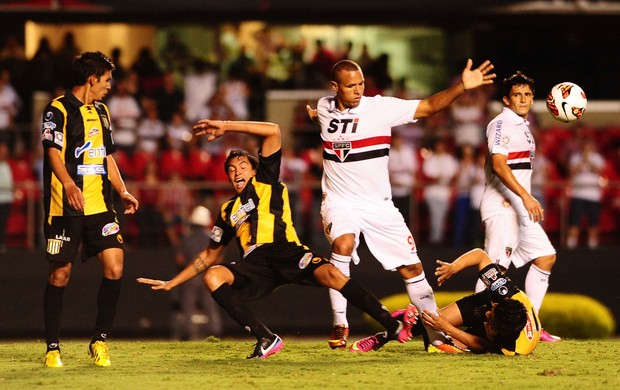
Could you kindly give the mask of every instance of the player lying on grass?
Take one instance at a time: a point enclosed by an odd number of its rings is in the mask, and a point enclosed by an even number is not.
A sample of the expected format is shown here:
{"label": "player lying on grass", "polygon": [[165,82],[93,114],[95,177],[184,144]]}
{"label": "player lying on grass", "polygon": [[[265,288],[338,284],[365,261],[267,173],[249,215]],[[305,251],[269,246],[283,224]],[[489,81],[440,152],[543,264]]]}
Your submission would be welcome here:
{"label": "player lying on grass", "polygon": [[[386,328],[386,338],[403,342],[411,339],[411,328],[418,314],[415,306],[409,305],[403,316],[396,319],[368,291],[346,276],[325,258],[316,255],[300,242],[293,226],[287,187],[279,181],[282,152],[280,128],[277,124],[258,122],[201,120],[194,127],[195,135],[207,135],[210,142],[229,132],[245,133],[262,138],[258,158],[245,151],[232,150],[226,160],[224,167],[236,195],[222,205],[211,234],[211,239],[205,249],[183,270],[170,281],[139,278],[138,282],[151,285],[154,290],[170,290],[204,272],[203,281],[217,303],[246,330],[257,339],[255,350],[247,357],[263,359],[280,351],[283,345],[282,340],[255,317],[247,307],[246,302],[266,296],[280,286],[288,284],[320,285],[338,290],[359,309],[365,312]],[[242,260],[229,264],[215,265],[216,261],[233,237],[243,252]]]}
{"label": "player lying on grass", "polygon": [[[494,264],[482,249],[474,249],[462,255],[451,263],[436,260],[438,265],[435,273],[439,286],[455,274],[470,266],[478,266],[480,279],[488,286],[485,290],[460,299],[439,310],[438,316],[426,310],[420,316],[424,325],[443,332],[452,338],[455,345],[475,353],[495,353],[507,355],[525,355],[531,353],[537,346],[539,342],[541,325],[528,297]],[[358,341],[357,344],[369,343],[376,346],[375,351],[388,341],[381,332],[375,335]],[[425,335],[424,328],[419,321],[412,330],[413,335]],[[425,336],[425,346],[431,353],[433,346],[428,344]]]}

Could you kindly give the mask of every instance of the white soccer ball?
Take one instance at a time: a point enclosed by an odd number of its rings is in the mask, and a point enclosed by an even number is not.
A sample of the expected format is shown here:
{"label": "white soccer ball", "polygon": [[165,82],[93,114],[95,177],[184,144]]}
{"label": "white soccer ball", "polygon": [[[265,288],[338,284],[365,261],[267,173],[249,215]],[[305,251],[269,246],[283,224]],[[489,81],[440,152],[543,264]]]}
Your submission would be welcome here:
{"label": "white soccer ball", "polygon": [[576,84],[571,82],[563,82],[554,86],[550,91],[547,97],[546,104],[549,113],[557,120],[564,122],[572,122],[581,118],[585,112],[587,104],[587,100],[586,95],[582,88]]}

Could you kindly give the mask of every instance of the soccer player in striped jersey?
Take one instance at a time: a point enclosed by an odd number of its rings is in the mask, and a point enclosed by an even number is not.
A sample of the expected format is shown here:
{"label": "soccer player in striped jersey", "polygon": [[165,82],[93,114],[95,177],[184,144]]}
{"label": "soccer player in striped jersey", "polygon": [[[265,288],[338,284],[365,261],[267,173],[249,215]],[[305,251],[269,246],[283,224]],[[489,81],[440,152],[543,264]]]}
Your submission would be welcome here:
{"label": "soccer player in striped jersey", "polygon": [[88,350],[97,366],[111,366],[106,339],[112,326],[120,292],[124,258],[123,239],[113,203],[113,190],[117,192],[125,207],[125,214],[134,214],[140,204],[127,190],[112,154],[116,150],[112,138],[110,114],[105,104],[100,102],[110,90],[114,64],[101,52],[85,52],[75,58],[72,67],[73,87],[47,105],[43,113],[42,140],[45,153],[43,176],[45,220],[46,256],[49,262],[48,275],[44,296],[44,318],[47,349],[45,360],[45,367],[62,367],[59,343],[64,290],[70,279],[73,262],[82,243],[86,257],[97,256],[103,272],[97,300],[97,316],[92,338]]}
{"label": "soccer player in striped jersey", "polygon": [[[244,150],[232,150],[226,159],[224,168],[236,194],[221,206],[207,246],[190,264],[170,281],[143,278],[139,278],[138,282],[151,285],[152,289],[168,291],[204,272],[203,281],[217,303],[250,334],[256,337],[257,342],[248,359],[264,359],[280,351],[283,345],[281,338],[266,327],[248,308],[246,302],[266,296],[278,287],[287,284],[320,285],[338,290],[359,309],[365,312],[386,328],[386,339],[406,342],[411,336],[411,329],[417,318],[417,309],[411,304],[405,311],[404,316],[396,320],[368,291],[346,276],[330,263],[329,259],[318,256],[300,242],[293,225],[288,189],[279,179],[282,154],[280,128],[277,124],[260,122],[201,120],[194,128],[197,135],[206,135],[211,142],[229,132],[245,133],[262,138],[258,158]],[[242,259],[231,264],[215,265],[224,248],[234,239],[242,252]]]}
{"label": "soccer player in striped jersey", "polygon": [[[535,155],[535,141],[529,129],[528,115],[533,105],[535,91],[534,80],[519,71],[503,80],[501,89],[504,108],[487,126],[488,155],[485,170],[485,188],[480,208],[481,218],[485,227],[485,250],[494,263],[506,270],[512,264],[518,268],[531,262],[525,281],[525,291],[535,309],[539,311],[548,287],[551,270],[556,260],[556,252],[540,223],[544,220],[544,211],[540,204],[531,194],[531,181],[533,162]],[[541,341],[560,341],[559,337],[551,335],[543,329],[541,333]],[[476,291],[484,290],[483,283],[478,281]]]}
{"label": "soccer player in striped jersey", "polygon": [[[324,171],[322,179],[323,200],[321,208],[324,230],[332,248],[331,262],[346,275],[350,274],[350,262],[359,263],[357,249],[362,233],[371,252],[386,270],[398,271],[404,280],[410,300],[420,310],[438,311],[432,289],[426,279],[413,236],[400,213],[393,203],[389,179],[388,161],[392,128],[424,118],[448,107],[455,99],[468,90],[492,83],[495,76],[490,60],[483,62],[478,68],[472,69],[473,61],[469,59],[458,83],[423,100],[406,100],[390,97],[376,96],[372,97],[364,96],[365,78],[358,64],[349,60],[341,60],[332,69],[331,86],[336,95],[322,98],[318,101],[316,111],[307,106],[309,116],[320,124],[323,147]],[[347,300],[336,291],[330,289],[330,298],[334,315],[333,330],[329,342],[330,348],[346,348],[346,340],[348,333],[348,323],[346,312]],[[429,328],[429,336],[437,351],[457,353],[442,333]]]}

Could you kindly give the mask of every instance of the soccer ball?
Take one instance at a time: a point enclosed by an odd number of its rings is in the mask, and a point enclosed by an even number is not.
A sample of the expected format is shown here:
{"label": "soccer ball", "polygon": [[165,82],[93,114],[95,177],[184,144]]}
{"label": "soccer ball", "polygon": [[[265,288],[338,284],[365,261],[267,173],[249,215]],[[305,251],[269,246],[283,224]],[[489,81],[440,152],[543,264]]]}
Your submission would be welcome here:
{"label": "soccer ball", "polygon": [[550,91],[547,97],[546,104],[548,110],[555,119],[564,122],[572,122],[577,120],[582,117],[586,109],[587,101],[586,95],[582,88],[576,84],[569,82],[563,82],[554,86]]}

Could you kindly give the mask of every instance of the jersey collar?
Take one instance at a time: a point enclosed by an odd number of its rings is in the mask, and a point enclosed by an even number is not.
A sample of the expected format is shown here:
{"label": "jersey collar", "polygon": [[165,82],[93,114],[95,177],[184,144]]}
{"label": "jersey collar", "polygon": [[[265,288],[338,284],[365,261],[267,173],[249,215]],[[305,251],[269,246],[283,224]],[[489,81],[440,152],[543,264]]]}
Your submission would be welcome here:
{"label": "jersey collar", "polygon": [[333,97],[328,98],[328,104],[329,102],[328,111],[331,113],[335,112],[348,113],[355,114],[359,114],[360,111],[362,106],[365,102],[367,97],[363,96],[362,97],[359,105],[353,108],[349,108],[343,111],[340,111],[337,107],[337,101],[336,96],[331,96]]}
{"label": "jersey collar", "polygon": [[524,124],[529,127],[529,121],[523,118],[507,107],[503,107],[503,114],[507,116],[509,119],[513,121],[515,125]]}

